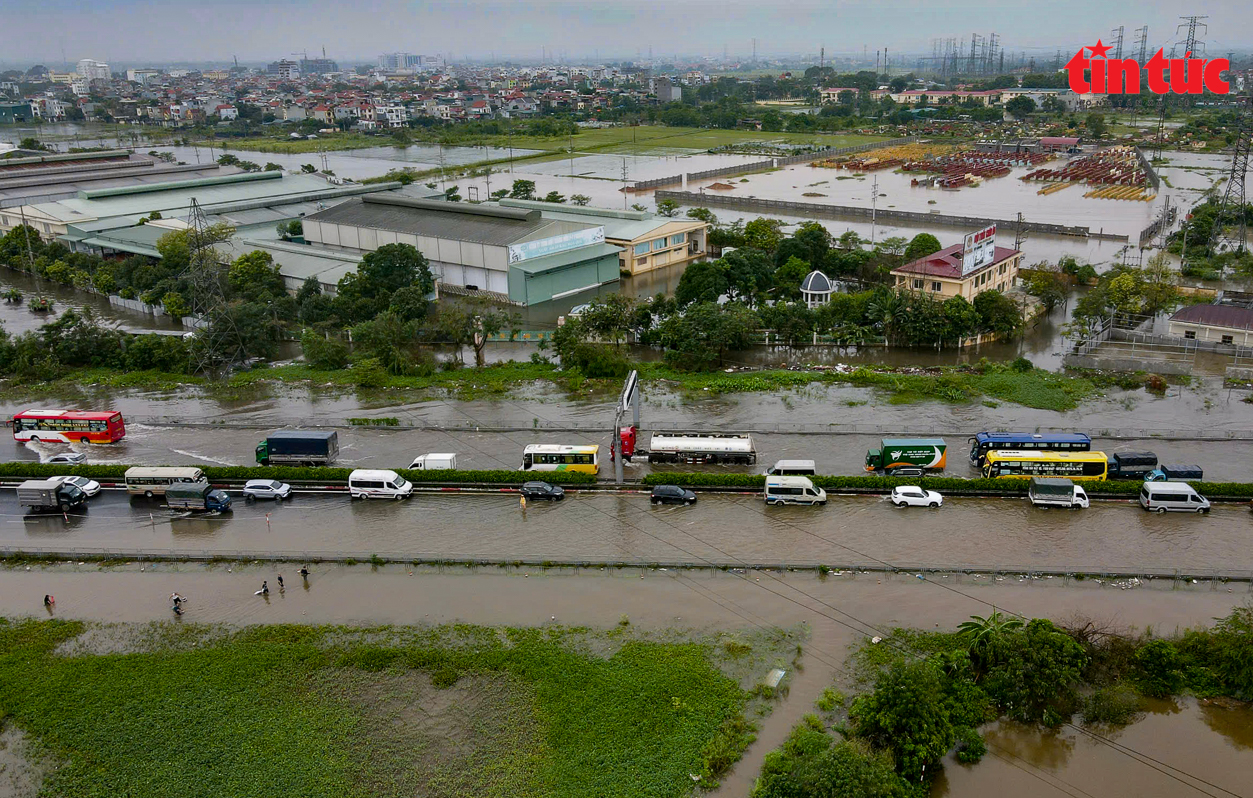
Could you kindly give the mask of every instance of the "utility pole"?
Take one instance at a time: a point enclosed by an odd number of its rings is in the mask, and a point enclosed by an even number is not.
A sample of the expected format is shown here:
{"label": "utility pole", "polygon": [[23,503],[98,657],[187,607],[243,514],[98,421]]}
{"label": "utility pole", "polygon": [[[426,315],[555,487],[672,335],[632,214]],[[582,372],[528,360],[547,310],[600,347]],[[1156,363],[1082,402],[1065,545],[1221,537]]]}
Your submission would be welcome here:
{"label": "utility pole", "polygon": [[1017,214],[1014,249],[1020,251],[1021,251],[1022,244],[1026,237],[1023,226],[1024,220],[1023,214],[1020,212]]}
{"label": "utility pole", "polygon": [[1125,26],[1119,26],[1119,27],[1111,31],[1111,35],[1115,37],[1114,44],[1115,53],[1113,58],[1121,60],[1122,58],[1124,35]]}
{"label": "utility pole", "polygon": [[876,173],[872,185],[872,220],[871,241],[872,245],[875,243],[877,211],[877,199],[878,195],[877,184],[877,175]]}
{"label": "utility pole", "polygon": [[628,172],[627,159],[624,157],[622,161],[622,190],[624,201],[624,210],[628,208],[628,200],[629,196],[628,187]]}

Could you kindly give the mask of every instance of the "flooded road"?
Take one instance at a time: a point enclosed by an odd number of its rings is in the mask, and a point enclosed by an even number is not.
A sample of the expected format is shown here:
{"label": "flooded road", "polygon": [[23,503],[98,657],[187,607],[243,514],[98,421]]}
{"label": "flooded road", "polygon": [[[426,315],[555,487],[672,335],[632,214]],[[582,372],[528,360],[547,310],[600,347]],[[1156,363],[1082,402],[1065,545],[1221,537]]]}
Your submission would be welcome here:
{"label": "flooded road", "polygon": [[[651,506],[646,493],[571,492],[563,503],[532,502],[522,511],[515,493],[422,492],[405,501],[351,501],[346,494],[299,493],[289,502],[248,504],[236,493],[232,513],[194,516],[167,511],[159,502],[108,490],[68,516],[24,514],[13,489],[0,490],[0,546],[25,551],[57,551],[124,555],[140,553],[252,556],[386,558],[554,562],[669,563],[678,565],[891,566],[911,569],[1100,571],[1247,575],[1253,568],[1253,529],[1246,506],[1216,506],[1210,515],[1148,514],[1131,502],[1097,502],[1083,511],[1034,509],[1025,499],[950,499],[942,509],[896,508],[879,496],[832,496],[828,507],[766,507],[759,494],[702,494],[694,506]],[[1142,588],[1170,590],[1170,580],[1158,580]],[[1249,585],[1237,584],[1235,591],[1249,593]]]}

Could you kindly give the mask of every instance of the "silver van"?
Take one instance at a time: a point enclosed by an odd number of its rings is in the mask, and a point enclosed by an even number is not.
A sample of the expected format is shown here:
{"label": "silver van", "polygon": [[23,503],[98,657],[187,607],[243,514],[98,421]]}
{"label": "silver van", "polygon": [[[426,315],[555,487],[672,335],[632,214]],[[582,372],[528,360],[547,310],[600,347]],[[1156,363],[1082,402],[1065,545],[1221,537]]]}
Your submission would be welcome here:
{"label": "silver van", "polygon": [[1186,483],[1178,482],[1144,482],[1138,501],[1144,509],[1160,513],[1171,512],[1186,512],[1209,513],[1211,503]]}
{"label": "silver van", "polygon": [[816,465],[814,460],[779,460],[769,469],[765,472],[765,476],[812,476],[816,474]]}
{"label": "silver van", "polygon": [[766,476],[764,497],[767,505],[798,504],[811,504],[826,505],[827,496],[824,490],[815,486],[809,478],[801,476]]}

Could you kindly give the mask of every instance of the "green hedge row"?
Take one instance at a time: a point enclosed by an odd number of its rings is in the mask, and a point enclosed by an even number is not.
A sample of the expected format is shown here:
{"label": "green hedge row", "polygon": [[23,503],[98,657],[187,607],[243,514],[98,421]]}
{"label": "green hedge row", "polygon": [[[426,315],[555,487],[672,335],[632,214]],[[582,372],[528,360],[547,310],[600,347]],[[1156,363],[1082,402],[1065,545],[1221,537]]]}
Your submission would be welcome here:
{"label": "green hedge row", "polygon": [[[921,478],[866,476],[819,476],[811,477],[816,486],[829,490],[862,490],[889,491],[898,485],[914,485],[937,491],[997,492],[1025,494],[1029,485],[1028,479],[967,479],[951,477],[925,477]],[[655,473],[645,476],[643,481],[645,485],[672,484],[688,487],[740,487],[759,490],[764,488],[765,477],[760,475],[688,472],[674,473]],[[1192,482],[1191,485],[1203,495],[1217,497],[1253,497],[1253,483],[1207,482]],[[1137,496],[1141,488],[1141,481],[1113,480],[1081,483],[1087,493],[1095,495]]]}
{"label": "green hedge row", "polygon": [[[396,469],[398,473],[413,482],[424,483],[456,484],[473,483],[511,485],[534,479],[545,479],[550,482],[567,485],[589,484],[596,482],[595,475],[573,472],[547,472],[537,473],[512,470],[441,470],[431,471]],[[201,467],[207,478],[213,482],[241,482],[250,479],[276,479],[290,481],[346,482],[352,469],[340,468],[316,468],[285,466],[256,467],[234,466]],[[91,465],[65,466],[18,461],[0,464],[0,477],[39,478],[67,474],[87,477],[92,479],[121,480],[130,465]]]}

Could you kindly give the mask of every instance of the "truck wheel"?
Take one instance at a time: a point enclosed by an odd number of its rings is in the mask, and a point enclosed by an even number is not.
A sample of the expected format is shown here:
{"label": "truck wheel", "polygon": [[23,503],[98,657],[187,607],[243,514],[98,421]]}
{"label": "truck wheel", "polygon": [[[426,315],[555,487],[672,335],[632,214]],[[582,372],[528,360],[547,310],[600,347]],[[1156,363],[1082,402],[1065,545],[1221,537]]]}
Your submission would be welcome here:
{"label": "truck wheel", "polygon": [[60,503],[59,508],[62,513],[64,513],[68,511],[69,507],[68,505],[64,503]]}
{"label": "truck wheel", "polygon": [[153,493],[151,490],[147,490],[144,494],[146,499],[152,499],[153,497]]}

